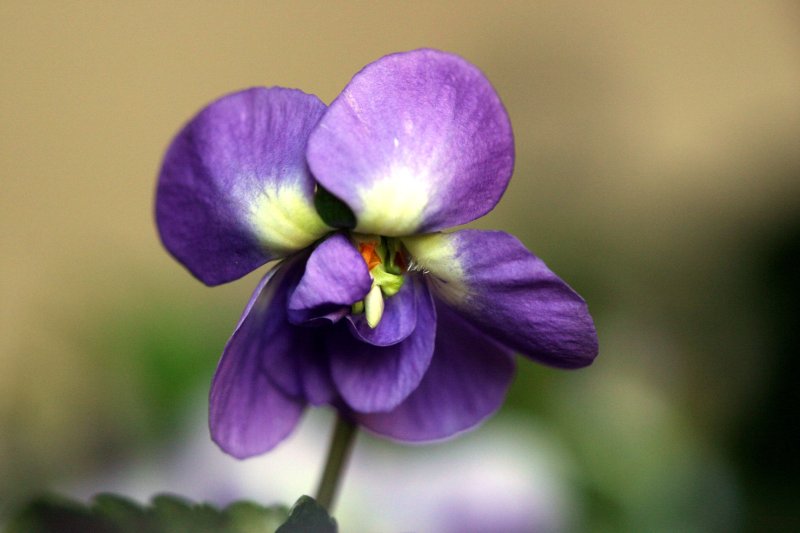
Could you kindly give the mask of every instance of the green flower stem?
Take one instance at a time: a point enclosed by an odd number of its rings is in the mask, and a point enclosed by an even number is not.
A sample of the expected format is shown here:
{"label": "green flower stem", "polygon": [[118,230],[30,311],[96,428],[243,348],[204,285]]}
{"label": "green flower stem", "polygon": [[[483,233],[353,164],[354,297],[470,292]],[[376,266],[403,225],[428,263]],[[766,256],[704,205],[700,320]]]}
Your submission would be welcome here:
{"label": "green flower stem", "polygon": [[335,499],[341,476],[350,454],[356,436],[357,425],[339,413],[337,418],[331,440],[325,467],[319,486],[316,497],[317,502],[330,512]]}

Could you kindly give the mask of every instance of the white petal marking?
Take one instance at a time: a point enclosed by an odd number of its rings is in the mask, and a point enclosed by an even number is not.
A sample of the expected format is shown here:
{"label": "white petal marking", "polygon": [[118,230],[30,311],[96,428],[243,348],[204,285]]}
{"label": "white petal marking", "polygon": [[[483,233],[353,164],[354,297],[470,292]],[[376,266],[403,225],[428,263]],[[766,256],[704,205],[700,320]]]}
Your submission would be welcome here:
{"label": "white petal marking", "polygon": [[263,246],[274,251],[289,252],[305,248],[330,230],[319,216],[311,202],[298,183],[290,181],[281,184],[267,183],[255,198],[248,199],[249,214],[248,218],[252,229]]}
{"label": "white petal marking", "polygon": [[469,296],[469,288],[465,281],[464,271],[459,259],[455,239],[451,234],[433,233],[403,238],[402,241],[412,258],[414,265],[428,275],[435,289],[438,296],[455,306],[465,303]]}
{"label": "white petal marking", "polygon": [[429,200],[429,177],[406,167],[395,167],[384,177],[374,180],[371,187],[359,189],[359,193],[363,209],[358,215],[358,231],[366,233],[380,233],[387,236],[399,236],[413,234],[423,221],[424,212]]}

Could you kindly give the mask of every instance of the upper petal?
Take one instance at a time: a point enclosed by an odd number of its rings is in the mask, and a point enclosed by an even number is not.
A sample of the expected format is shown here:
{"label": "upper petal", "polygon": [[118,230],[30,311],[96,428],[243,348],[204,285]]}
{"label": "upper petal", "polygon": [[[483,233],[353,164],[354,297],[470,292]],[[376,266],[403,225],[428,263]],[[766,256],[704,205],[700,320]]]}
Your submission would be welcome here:
{"label": "upper petal", "polygon": [[166,248],[197,277],[206,284],[215,285],[241,277],[266,262],[307,246],[329,230],[313,207],[314,179],[310,176],[305,159],[305,150],[309,133],[326,108],[317,97],[296,90],[277,88],[253,88],[225,96],[205,107],[178,133],[166,153],[160,173],[156,198],[156,217],[161,238]]}
{"label": "upper petal", "polygon": [[532,254],[513,236],[497,231],[462,230],[453,233],[424,235],[404,239],[404,243],[416,263],[430,273],[429,279],[436,295],[482,330],[508,346],[542,363],[563,368],[578,368],[590,364],[598,353],[597,334],[585,301],[545,265],[543,261]]}
{"label": "upper petal", "polygon": [[292,398],[279,388],[269,379],[264,358],[267,349],[283,349],[274,345],[281,332],[279,324],[264,322],[265,315],[280,291],[283,273],[278,273],[277,279],[273,279],[277,269],[273,269],[261,281],[247,306],[236,330],[226,345],[213,380],[210,395],[210,409],[209,420],[212,439],[227,453],[238,458],[245,458],[265,452],[274,447],[290,433],[295,426],[303,410],[304,402],[299,399]]}
{"label": "upper petal", "polygon": [[356,215],[358,232],[395,236],[442,229],[471,221],[490,211],[504,192],[513,170],[514,156],[513,136],[509,119],[500,99],[484,75],[474,66],[458,56],[434,50],[425,49],[386,56],[368,65],[354,77],[328,109],[309,139],[308,162],[316,178],[326,189],[346,203]]}
{"label": "upper petal", "polygon": [[343,234],[334,234],[318,245],[307,261],[303,275],[288,301],[288,312],[291,321],[298,324],[310,319],[329,315],[364,298],[373,283],[366,262],[350,241]]}
{"label": "upper petal", "polygon": [[364,427],[378,434],[399,440],[416,442],[442,439],[474,427],[493,413],[502,405],[508,388],[513,378],[515,367],[513,357],[509,349],[493,341],[446,306],[439,304],[437,308],[438,331],[433,359],[420,385],[396,408],[386,413],[357,414],[357,419]]}
{"label": "upper petal", "polygon": [[332,378],[341,396],[350,407],[359,412],[389,411],[406,398],[419,384],[428,367],[433,353],[437,327],[434,305],[429,292],[421,280],[411,278],[406,283],[413,284],[418,316],[414,331],[402,342],[383,347],[367,343],[355,338],[343,324],[333,332],[329,340],[330,366]]}

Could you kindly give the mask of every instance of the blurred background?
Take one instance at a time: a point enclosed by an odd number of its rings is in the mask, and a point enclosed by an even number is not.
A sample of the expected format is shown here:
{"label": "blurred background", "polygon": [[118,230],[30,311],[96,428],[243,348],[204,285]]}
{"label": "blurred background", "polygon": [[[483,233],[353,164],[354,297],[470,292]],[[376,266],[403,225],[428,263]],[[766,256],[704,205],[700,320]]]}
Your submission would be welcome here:
{"label": "blurred background", "polygon": [[224,456],[208,440],[205,418],[207,389],[219,354],[261,272],[211,291],[195,280],[160,247],[152,216],[155,178],[164,149],[178,128],[207,102],[225,93],[256,85],[298,87],[330,102],[361,66],[390,52],[430,46],[458,53],[483,69],[501,96],[513,121],[518,154],[515,175],[501,204],[476,226],[503,229],[516,235],[587,299],[598,327],[602,353],[593,366],[575,373],[557,371],[522,361],[508,401],[497,417],[464,438],[431,447],[403,447],[361,435],[337,514],[344,531],[800,531],[799,345],[800,251],[800,5],[796,2],[581,1],[437,2],[5,2],[0,5],[0,516],[42,489],[84,498],[112,489],[144,501],[162,490],[222,503],[238,498],[288,502],[315,489],[332,417],[323,410],[310,414],[292,439],[266,457],[240,463]]}

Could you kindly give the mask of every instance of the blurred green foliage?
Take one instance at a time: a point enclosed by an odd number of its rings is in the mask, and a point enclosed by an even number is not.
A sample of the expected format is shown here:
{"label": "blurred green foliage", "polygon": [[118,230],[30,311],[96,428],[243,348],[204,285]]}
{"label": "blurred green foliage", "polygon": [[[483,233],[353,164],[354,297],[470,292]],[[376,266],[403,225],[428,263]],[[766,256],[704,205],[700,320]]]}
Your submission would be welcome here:
{"label": "blurred green foliage", "polygon": [[301,497],[290,510],[282,506],[263,507],[251,502],[241,501],[233,503],[221,510],[207,504],[196,504],[177,496],[167,495],[156,495],[148,506],[141,506],[135,502],[120,496],[111,494],[99,494],[88,506],[57,496],[47,496],[38,498],[19,510],[6,528],[6,533],[253,533],[337,533],[336,523],[314,499],[307,496]]}
{"label": "blurred green foliage", "polygon": [[85,349],[91,350],[104,366],[128,369],[127,379],[132,381],[136,390],[137,401],[144,413],[140,430],[147,440],[168,437],[180,426],[190,402],[196,398],[195,394],[209,385],[225,342],[232,331],[236,317],[234,310],[227,313],[212,309],[186,305],[172,301],[155,299],[149,301],[146,307],[129,314],[119,309],[96,327],[102,334],[99,338],[93,335]]}

